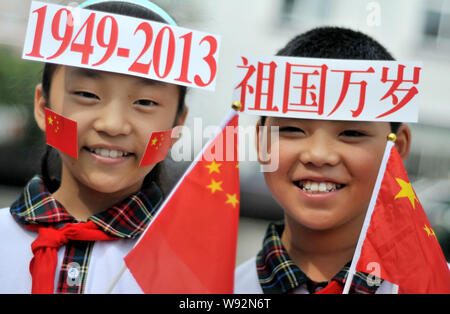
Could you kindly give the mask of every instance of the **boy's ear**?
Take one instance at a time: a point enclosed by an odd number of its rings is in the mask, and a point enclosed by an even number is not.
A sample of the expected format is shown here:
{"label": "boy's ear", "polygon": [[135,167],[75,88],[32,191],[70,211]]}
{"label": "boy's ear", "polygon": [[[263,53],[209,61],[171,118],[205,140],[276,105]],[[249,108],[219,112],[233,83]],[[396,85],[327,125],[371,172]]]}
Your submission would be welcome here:
{"label": "boy's ear", "polygon": [[[264,139],[260,138],[265,135],[260,133],[262,132],[264,133],[261,123],[261,119],[259,119],[256,124],[256,133],[255,142],[258,162],[261,164],[266,164],[270,163],[270,160],[267,160],[267,154],[269,154],[269,141],[270,135],[267,135],[269,131],[267,129],[266,132],[266,138]],[[269,125],[264,127],[269,128]],[[265,147],[261,147],[262,144]],[[264,154],[264,156],[261,155]]]}
{"label": "boy's ear", "polygon": [[47,106],[47,102],[43,94],[42,89],[42,84],[38,84],[35,89],[34,111],[34,117],[35,119],[37,124],[41,130],[45,132],[46,125],[45,120],[45,109],[43,109]]}
{"label": "boy's ear", "polygon": [[395,145],[398,152],[403,161],[405,161],[408,156],[409,156],[411,143],[411,131],[408,125],[404,124],[401,124],[396,134],[397,139],[396,137]]}

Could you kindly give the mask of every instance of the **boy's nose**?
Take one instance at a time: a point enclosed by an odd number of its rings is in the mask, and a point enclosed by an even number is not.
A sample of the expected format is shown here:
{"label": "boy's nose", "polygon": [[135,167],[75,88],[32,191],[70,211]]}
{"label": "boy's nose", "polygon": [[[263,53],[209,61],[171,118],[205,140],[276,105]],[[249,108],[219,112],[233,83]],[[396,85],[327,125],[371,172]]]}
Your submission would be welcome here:
{"label": "boy's nose", "polygon": [[112,102],[104,105],[99,115],[94,124],[94,128],[95,128],[97,132],[103,132],[111,136],[126,135],[131,132],[131,125],[127,118],[127,114],[123,108],[123,105],[118,102]]}
{"label": "boy's nose", "polygon": [[299,155],[300,161],[304,164],[311,164],[318,167],[321,167],[326,165],[331,166],[335,166],[340,163],[340,158],[338,152],[334,148],[333,141],[325,135],[317,134],[310,136],[307,140],[302,143],[301,151]]}

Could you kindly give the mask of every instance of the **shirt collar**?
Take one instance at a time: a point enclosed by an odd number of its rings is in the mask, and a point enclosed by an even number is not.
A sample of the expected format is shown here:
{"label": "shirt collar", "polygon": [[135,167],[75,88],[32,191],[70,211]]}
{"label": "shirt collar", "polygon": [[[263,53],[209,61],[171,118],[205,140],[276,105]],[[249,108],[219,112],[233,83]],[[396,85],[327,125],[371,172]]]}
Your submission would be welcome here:
{"label": "shirt collar", "polygon": [[[120,238],[135,238],[144,231],[156,212],[163,198],[162,193],[156,183],[152,182],[150,185],[131,195],[116,204],[110,208],[89,218],[91,220],[107,233]],[[36,175],[27,183],[21,196],[11,206],[10,211],[15,220],[22,224],[34,224],[57,225],[70,222],[76,222],[75,218],[69,214],[62,204],[57,201],[48,190],[44,184],[41,176]]]}
{"label": "shirt collar", "polygon": [[[269,224],[266,234],[264,238],[262,250],[258,253],[256,262],[259,281],[264,293],[290,293],[303,286],[309,290],[313,289],[318,286],[325,286],[326,283],[317,283],[308,278],[306,274],[298,267],[288,254],[281,241],[281,236],[284,229],[284,221]],[[350,293],[359,293],[370,294],[375,293],[381,282],[381,279],[375,277],[365,273],[357,272],[354,277],[352,283]],[[337,281],[344,285],[349,270],[350,262],[331,279]],[[379,285],[373,285],[374,281]]]}

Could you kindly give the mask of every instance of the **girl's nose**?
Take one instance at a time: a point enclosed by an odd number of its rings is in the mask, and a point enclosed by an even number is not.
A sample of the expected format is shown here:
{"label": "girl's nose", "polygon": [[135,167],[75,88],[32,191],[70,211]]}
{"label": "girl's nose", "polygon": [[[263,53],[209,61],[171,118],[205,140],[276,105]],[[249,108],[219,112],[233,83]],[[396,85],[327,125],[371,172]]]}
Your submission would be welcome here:
{"label": "girl's nose", "polygon": [[328,135],[324,134],[317,133],[312,135],[303,142],[299,156],[300,161],[305,165],[309,164],[317,167],[328,166],[336,166],[340,161],[340,155],[336,150],[332,140]]}
{"label": "girl's nose", "polygon": [[98,132],[102,132],[111,136],[128,135],[131,131],[131,125],[129,121],[128,116],[124,107],[119,101],[115,101],[104,105],[96,120],[94,124],[94,129]]}

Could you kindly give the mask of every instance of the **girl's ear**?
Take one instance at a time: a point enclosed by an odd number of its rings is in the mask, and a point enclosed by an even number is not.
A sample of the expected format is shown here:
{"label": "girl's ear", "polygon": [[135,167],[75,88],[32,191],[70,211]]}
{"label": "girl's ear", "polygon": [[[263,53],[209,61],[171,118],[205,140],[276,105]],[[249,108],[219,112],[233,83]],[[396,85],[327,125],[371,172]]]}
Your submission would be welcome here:
{"label": "girl's ear", "polygon": [[185,107],[183,113],[178,116],[175,122],[175,126],[183,126],[185,122],[188,112],[188,107]]}
{"label": "girl's ear", "polygon": [[38,84],[35,89],[34,111],[34,117],[35,119],[37,124],[41,130],[45,132],[46,125],[45,120],[45,109],[43,109],[47,106],[47,102],[43,94],[42,89],[42,84]]}
{"label": "girl's ear", "polygon": [[405,161],[408,156],[409,156],[411,143],[411,131],[408,125],[404,124],[401,124],[396,134],[397,139],[396,137],[395,145],[398,152],[403,161]]}
{"label": "girl's ear", "polygon": [[176,129],[176,133],[173,133],[172,136],[175,136],[176,139],[173,141],[172,145],[180,139],[182,134],[181,133],[182,130],[188,113],[188,109],[189,108],[185,107],[183,113],[178,116],[175,121],[174,128]]}

